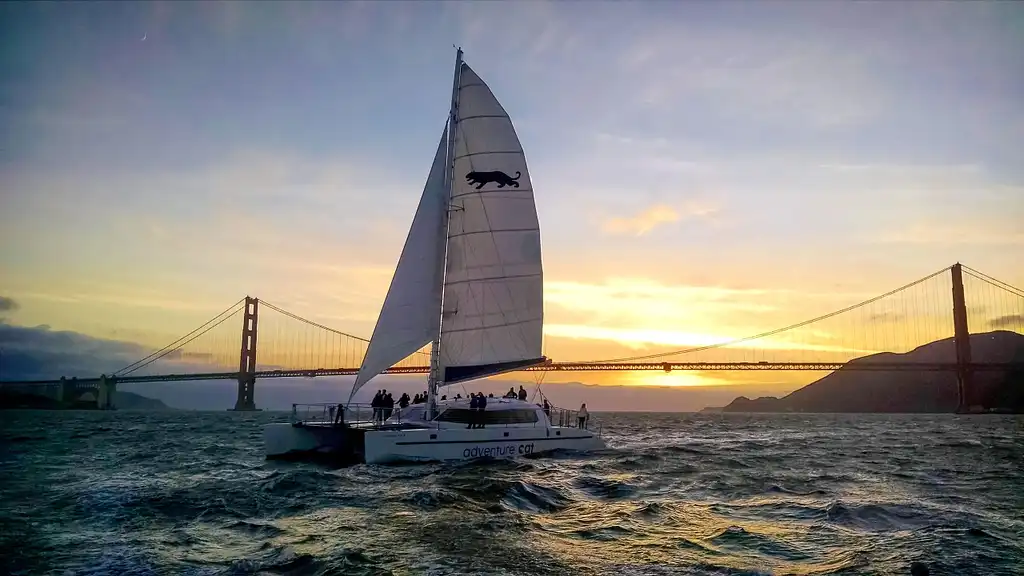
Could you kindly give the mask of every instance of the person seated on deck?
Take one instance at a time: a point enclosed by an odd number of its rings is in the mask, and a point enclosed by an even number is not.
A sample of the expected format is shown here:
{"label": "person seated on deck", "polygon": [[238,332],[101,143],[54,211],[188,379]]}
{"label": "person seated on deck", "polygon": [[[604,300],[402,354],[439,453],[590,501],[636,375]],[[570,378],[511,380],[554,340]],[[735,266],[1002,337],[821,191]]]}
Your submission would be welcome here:
{"label": "person seated on deck", "polygon": [[527,392],[522,385],[520,385],[518,393],[518,399],[521,401],[526,401],[528,396]]}
{"label": "person seated on deck", "polygon": [[514,387],[510,387],[509,391],[505,394],[504,398],[510,399],[514,399],[518,397],[514,389]]}
{"label": "person seated on deck", "polygon": [[582,429],[586,428],[587,421],[589,417],[589,413],[584,402],[578,412],[577,421],[578,419],[578,427]]}

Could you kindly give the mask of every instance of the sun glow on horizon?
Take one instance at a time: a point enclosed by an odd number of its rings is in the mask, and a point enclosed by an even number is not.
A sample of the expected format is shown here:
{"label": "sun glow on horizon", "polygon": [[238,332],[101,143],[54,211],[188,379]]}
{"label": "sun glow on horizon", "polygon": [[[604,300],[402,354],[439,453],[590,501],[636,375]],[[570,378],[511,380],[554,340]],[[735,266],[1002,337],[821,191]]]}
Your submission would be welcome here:
{"label": "sun glow on horizon", "polygon": [[[634,350],[646,349],[652,346],[695,347],[713,346],[734,341],[741,338],[713,334],[642,328],[621,328],[581,325],[548,324],[544,325],[544,335],[579,340],[599,340],[615,342]],[[873,354],[878,351],[867,349],[796,342],[767,338],[761,338],[730,346],[723,347],[771,350],[812,351],[862,355]]]}
{"label": "sun glow on horizon", "polygon": [[628,386],[684,387],[696,387],[730,385],[729,381],[707,376],[702,373],[687,371],[675,371],[671,372],[629,372],[621,383]]}

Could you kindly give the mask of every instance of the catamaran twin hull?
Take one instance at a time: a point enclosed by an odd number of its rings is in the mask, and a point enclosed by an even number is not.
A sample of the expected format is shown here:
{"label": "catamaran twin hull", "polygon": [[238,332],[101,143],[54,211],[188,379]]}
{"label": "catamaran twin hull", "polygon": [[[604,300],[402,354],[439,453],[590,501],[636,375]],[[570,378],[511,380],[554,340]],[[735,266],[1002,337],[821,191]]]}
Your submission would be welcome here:
{"label": "catamaran twin hull", "polygon": [[574,428],[555,427],[508,429],[499,428],[471,429],[421,429],[373,430],[361,429],[354,426],[335,426],[324,423],[287,424],[283,423],[265,426],[264,438],[268,459],[303,459],[320,458],[380,464],[404,462],[453,461],[483,458],[507,459],[538,455],[558,450],[573,451],[591,451],[605,449],[605,444],[600,437],[586,430]]}
{"label": "catamaran twin hull", "polygon": [[[338,423],[327,421],[304,421],[266,425],[264,435],[267,457],[300,459],[321,456],[373,464],[410,461],[445,461],[487,458],[505,459],[537,455],[557,450],[588,451],[605,449],[602,437],[585,428],[553,425],[548,412],[535,404],[515,399],[491,399],[483,411],[475,410],[466,399],[439,401],[436,418],[428,420],[426,406],[419,404],[396,410],[385,421]],[[572,415],[553,407],[561,418],[556,418],[559,422],[570,423]],[[482,423],[484,427],[470,427]]]}

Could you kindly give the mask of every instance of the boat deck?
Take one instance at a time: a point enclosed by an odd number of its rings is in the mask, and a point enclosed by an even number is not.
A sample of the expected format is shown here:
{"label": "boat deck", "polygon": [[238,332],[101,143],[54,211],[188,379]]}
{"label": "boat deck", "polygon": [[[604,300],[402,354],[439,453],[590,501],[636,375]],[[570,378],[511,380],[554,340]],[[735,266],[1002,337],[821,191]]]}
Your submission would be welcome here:
{"label": "boat deck", "polygon": [[[342,428],[365,431],[374,430],[393,430],[428,429],[441,426],[436,422],[430,425],[419,420],[402,422],[402,412],[396,407],[392,413],[390,410],[380,411],[369,404],[353,403],[346,405],[342,403],[312,403],[310,404],[293,404],[290,420],[294,426],[317,428]],[[578,428],[578,411],[550,406],[547,412],[550,428]],[[584,427],[596,435],[601,436],[601,426],[593,427],[588,424]],[[500,427],[509,425],[497,424],[488,424],[487,427]],[[537,422],[534,426],[544,426],[542,422]]]}

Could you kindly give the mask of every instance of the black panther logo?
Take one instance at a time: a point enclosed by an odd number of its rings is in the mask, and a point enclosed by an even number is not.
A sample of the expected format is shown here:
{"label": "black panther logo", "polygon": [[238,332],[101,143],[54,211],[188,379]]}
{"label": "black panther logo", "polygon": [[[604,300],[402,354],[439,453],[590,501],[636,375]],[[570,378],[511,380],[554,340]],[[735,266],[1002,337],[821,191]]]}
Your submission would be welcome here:
{"label": "black panther logo", "polygon": [[475,171],[467,173],[466,178],[469,185],[476,184],[476,189],[479,190],[485,185],[491,182],[498,184],[499,189],[508,186],[519,188],[519,183],[516,181],[522,176],[518,170],[514,178],[501,171],[489,171],[487,172]]}

